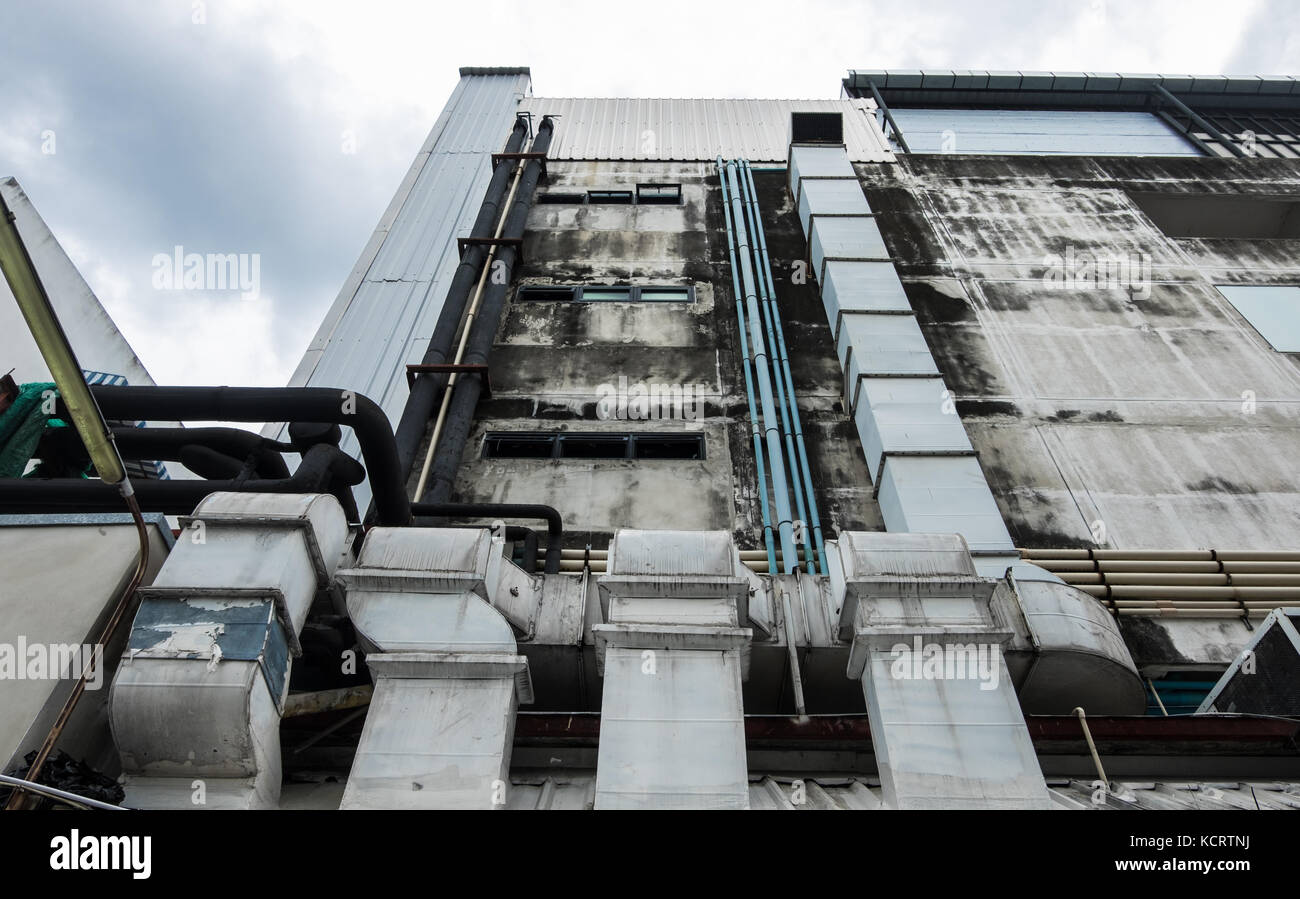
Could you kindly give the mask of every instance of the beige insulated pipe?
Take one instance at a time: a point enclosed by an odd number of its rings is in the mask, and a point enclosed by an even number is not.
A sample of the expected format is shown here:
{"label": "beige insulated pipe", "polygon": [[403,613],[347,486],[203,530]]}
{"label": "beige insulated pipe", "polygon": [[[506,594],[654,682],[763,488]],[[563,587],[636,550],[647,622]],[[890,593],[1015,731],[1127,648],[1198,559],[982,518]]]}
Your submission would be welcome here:
{"label": "beige insulated pipe", "polygon": [[1221,561],[1226,562],[1257,561],[1300,562],[1300,551],[1205,550],[1129,550],[1107,549],[1019,549],[1021,556],[1027,560],[1100,560],[1193,561]]}
{"label": "beige insulated pipe", "polygon": [[1099,571],[1103,573],[1119,572],[1186,573],[1237,573],[1300,574],[1300,563],[1292,562],[1245,561],[1237,562],[1187,561],[1118,560],[1102,561],[1077,560],[1033,560],[1033,564],[1055,573]]}
{"label": "beige insulated pipe", "polygon": [[[431,467],[449,408],[458,373],[453,371],[449,376],[431,438],[422,466],[414,496],[417,502],[423,497]],[[498,244],[493,243],[489,248],[472,300],[467,310],[462,326],[461,337],[453,362],[458,365],[462,362],[467,343],[489,273],[496,255]],[[516,166],[509,193],[504,203],[493,239],[499,240],[514,200],[521,177],[526,166],[520,161]]]}
{"label": "beige insulated pipe", "polygon": [[1097,597],[1151,599],[1240,599],[1300,601],[1300,587],[1239,587],[1132,585],[1082,585],[1077,588]]}
{"label": "beige insulated pipe", "polygon": [[1062,572],[1058,575],[1067,583],[1075,586],[1088,585],[1152,585],[1175,586],[1267,586],[1300,588],[1300,574],[1226,574],[1158,573],[1147,572],[1131,573],[1088,573]]}

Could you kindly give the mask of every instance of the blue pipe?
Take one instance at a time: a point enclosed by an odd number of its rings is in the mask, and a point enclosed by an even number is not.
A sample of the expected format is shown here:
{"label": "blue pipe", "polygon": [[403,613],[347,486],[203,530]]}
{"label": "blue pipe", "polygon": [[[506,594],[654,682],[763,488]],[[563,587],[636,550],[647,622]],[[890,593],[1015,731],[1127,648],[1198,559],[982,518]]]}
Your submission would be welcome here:
{"label": "blue pipe", "polygon": [[[797,403],[796,394],[779,312],[775,304],[776,293],[772,277],[771,264],[767,249],[764,229],[760,220],[757,224],[758,239],[761,252],[762,268],[772,300],[772,315],[776,333],[779,358],[783,375],[787,383],[791,417],[793,422],[794,437],[802,470],[802,482],[807,493],[808,523],[811,528],[820,571],[823,576],[828,574],[823,535],[811,472]],[[750,191],[757,211],[757,195],[748,161],[742,161]]]}
{"label": "blue pipe", "polygon": [[782,567],[786,573],[791,573],[797,565],[797,552],[794,545],[789,494],[777,417],[772,389],[769,351],[764,341],[757,295],[753,288],[757,281],[749,251],[750,246],[741,205],[739,172],[735,161],[725,163],[724,178],[731,180],[730,199],[732,206],[732,222],[737,238],[737,248],[748,313],[755,374],[758,382],[768,453],[772,463],[770,469],[778,526],[778,536],[782,552]]}
{"label": "blue pipe", "polygon": [[[777,364],[773,366],[776,376],[776,403],[780,412],[782,436],[784,440],[789,467],[789,475],[796,502],[796,513],[801,521],[807,522],[803,492],[790,419],[789,404],[793,399],[793,393],[787,401],[784,378],[780,375],[779,354]],[[769,294],[768,283],[763,276],[763,259],[757,246],[750,247],[759,276],[757,280],[760,305],[768,346],[778,347],[773,325],[775,310],[772,300],[774,289]],[[757,235],[761,233],[761,223],[755,199],[751,196],[745,180],[741,177],[740,182],[748,232]],[[810,544],[804,541],[809,575],[816,573],[815,564]],[[741,159],[738,171],[744,169],[745,161]]]}
{"label": "blue pipe", "polygon": [[740,346],[743,356],[743,368],[752,432],[753,445],[757,466],[757,478],[764,538],[770,574],[778,574],[770,513],[767,495],[767,479],[750,368],[751,363],[748,340],[746,335],[742,293],[740,289],[739,275],[733,243],[733,231],[730,206],[722,159],[719,155],[717,163],[723,193],[728,239],[728,249],[740,335]]}

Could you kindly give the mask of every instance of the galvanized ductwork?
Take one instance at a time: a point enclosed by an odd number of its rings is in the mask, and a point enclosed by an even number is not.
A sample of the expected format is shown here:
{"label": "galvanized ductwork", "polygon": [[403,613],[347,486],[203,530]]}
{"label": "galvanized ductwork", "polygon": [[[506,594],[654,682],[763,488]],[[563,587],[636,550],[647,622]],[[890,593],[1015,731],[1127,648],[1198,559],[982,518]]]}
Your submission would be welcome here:
{"label": "galvanized ductwork", "polygon": [[763,599],[756,577],[742,565],[728,532],[619,530],[611,542],[607,574],[598,579],[605,624],[594,626],[598,663],[604,676],[595,804],[596,809],[695,808],[749,808],[741,684],[748,674],[751,598]]}
{"label": "galvanized ductwork", "polygon": [[314,599],[329,587],[350,535],[341,505],[330,495],[215,493],[200,502],[150,588],[140,589],[141,603],[110,694],[111,726],[125,776],[127,806],[139,808],[277,808],[281,783],[279,728],[293,656],[299,655],[298,637]]}
{"label": "galvanized ductwork", "polygon": [[929,350],[848,155],[842,145],[790,145],[789,187],[809,244],[809,260],[817,280],[844,374],[846,410],[855,422],[886,529],[896,533],[958,533],[965,541],[979,576],[1004,579],[994,603],[1015,636],[1007,649],[1027,710],[1067,713],[1086,696],[1090,711],[1140,715],[1145,703],[1139,676],[1114,620],[1099,603],[1042,568],[1020,560],[946,385]]}
{"label": "galvanized ductwork", "polygon": [[847,673],[862,682],[885,802],[893,809],[964,808],[1050,808],[1051,802],[1001,649],[1012,634],[1000,626],[990,605],[993,583],[977,574],[964,540],[958,535],[845,532],[827,547],[832,563],[833,602],[838,605],[841,639],[853,641]]}
{"label": "galvanized ductwork", "polygon": [[[517,653],[515,630],[527,632],[540,597],[541,583],[502,558],[502,536],[481,528],[404,529],[376,528],[370,532],[356,567],[338,573],[347,590],[347,609],[367,655],[366,660],[375,682],[373,696],[341,808],[491,809],[505,806],[516,709],[533,698],[527,659]],[[512,607],[493,608],[498,592],[519,602]]]}

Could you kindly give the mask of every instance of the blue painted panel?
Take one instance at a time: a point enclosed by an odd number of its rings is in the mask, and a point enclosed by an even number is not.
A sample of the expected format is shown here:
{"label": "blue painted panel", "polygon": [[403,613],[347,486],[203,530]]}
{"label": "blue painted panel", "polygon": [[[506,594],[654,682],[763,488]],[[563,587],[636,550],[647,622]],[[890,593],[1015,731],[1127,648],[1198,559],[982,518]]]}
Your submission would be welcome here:
{"label": "blue painted panel", "polygon": [[1283,285],[1233,285],[1218,287],[1219,291],[1229,300],[1243,317],[1262,335],[1276,351],[1290,353],[1300,352],[1300,287]]}
{"label": "blue painted panel", "polygon": [[890,109],[912,151],[919,153],[1038,155],[1126,155],[1197,156],[1201,154],[1193,144],[1153,114],[1133,111],[1067,110],[931,109],[904,109]]}

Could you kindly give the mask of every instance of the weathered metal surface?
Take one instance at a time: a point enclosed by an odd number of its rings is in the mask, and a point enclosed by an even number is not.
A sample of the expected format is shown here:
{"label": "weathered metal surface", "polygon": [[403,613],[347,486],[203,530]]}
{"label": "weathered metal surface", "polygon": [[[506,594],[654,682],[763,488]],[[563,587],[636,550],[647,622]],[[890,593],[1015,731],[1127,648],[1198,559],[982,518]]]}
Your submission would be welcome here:
{"label": "weathered metal surface", "polygon": [[[395,424],[407,397],[405,365],[420,362],[459,260],[456,238],[467,235],[491,175],[491,154],[501,149],[515,116],[517,102],[529,89],[529,75],[517,70],[502,70],[501,74],[464,74],[314,336],[288,386],[327,386],[350,389],[374,399]],[[365,508],[370,496],[368,482],[354,489],[359,508]],[[355,456],[358,448],[353,435],[346,431],[342,447]],[[282,427],[270,424],[263,433],[277,437]]]}
{"label": "weathered metal surface", "polygon": [[870,114],[875,104],[862,100],[565,98],[531,97],[523,99],[519,107],[536,115],[559,115],[561,124],[549,153],[552,159],[702,161],[724,158],[744,158],[754,162],[783,162],[787,159],[791,111],[841,112],[843,116],[845,142],[854,161],[883,161],[893,157]]}

